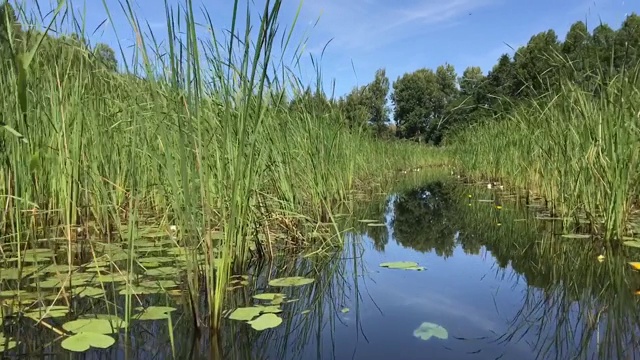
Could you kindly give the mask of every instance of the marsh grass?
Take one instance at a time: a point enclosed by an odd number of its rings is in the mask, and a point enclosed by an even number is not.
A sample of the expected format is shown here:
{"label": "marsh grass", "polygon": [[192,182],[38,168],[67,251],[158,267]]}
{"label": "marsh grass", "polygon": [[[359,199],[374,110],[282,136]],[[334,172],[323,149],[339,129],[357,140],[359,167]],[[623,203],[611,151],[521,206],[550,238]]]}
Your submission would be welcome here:
{"label": "marsh grass", "polygon": [[640,150],[637,145],[640,141],[640,94],[638,90],[640,67],[635,67],[607,80],[599,78],[597,94],[574,83],[564,82],[557,93],[548,94],[519,108],[510,114],[504,114],[500,119],[485,121],[457,135],[452,141],[452,150],[462,170],[472,178],[482,180],[501,179],[510,186],[531,191],[547,199],[555,212],[575,223],[581,221],[590,223],[593,231],[608,239],[619,239],[630,234],[629,224],[634,221],[633,212],[638,207]]}
{"label": "marsh grass", "polygon": [[[636,249],[611,247],[599,242],[582,239],[568,239],[560,237],[564,228],[563,223],[537,219],[537,212],[545,209],[526,207],[511,194],[502,194],[504,198],[511,198],[500,211],[493,204],[476,201],[494,197],[497,191],[479,190],[468,185],[457,194],[462,204],[469,193],[473,199],[468,206],[459,206],[458,213],[462,220],[460,226],[462,232],[460,243],[467,248],[479,249],[478,245],[485,247],[495,259],[497,265],[495,277],[514,277],[514,282],[527,281],[527,289],[522,295],[522,306],[509,320],[509,329],[504,333],[497,335],[494,341],[498,343],[507,343],[520,341],[526,336],[533,334],[537,341],[529,343],[530,348],[537,358],[619,358],[631,356],[637,352],[638,332],[638,299],[637,290],[640,285],[640,275],[628,265],[628,261],[635,261],[640,255]],[[489,218],[500,219],[501,226],[497,226],[497,221],[485,221]],[[604,255],[602,261],[597,260],[599,255]]]}
{"label": "marsh grass", "polygon": [[[132,1],[119,2],[137,42],[133,59],[122,64],[127,73],[113,73],[98,65],[87,44],[74,38],[52,38],[37,30],[44,27],[59,35],[70,30],[85,38],[85,27],[73,10],[73,4],[60,2],[55,18],[39,19],[35,8],[19,7],[25,31],[13,33],[12,66],[2,68],[0,90],[3,127],[0,131],[0,194],[3,216],[0,222],[5,257],[17,257],[21,269],[24,250],[46,246],[42,239],[65,238],[67,253],[58,263],[68,265],[67,275],[72,278],[71,266],[97,259],[96,239],[125,250],[124,263],[112,261],[111,271],[126,274],[137,272],[140,256],[135,249],[141,241],[141,230],[151,227],[172,236],[172,245],[185,259],[179,270],[184,270],[187,301],[194,327],[219,330],[229,276],[242,270],[250,258],[274,256],[274,249],[323,241],[320,252],[332,243],[341,245],[340,230],[334,225],[331,236],[308,238],[303,225],[333,221],[335,209],[353,200],[354,190],[386,191],[392,184],[387,178],[398,170],[446,163],[445,153],[431,150],[412,143],[376,141],[366,134],[347,130],[341,113],[335,110],[321,116],[303,107],[292,112],[285,101],[287,93],[300,91],[294,69],[285,62],[285,51],[290,47],[297,14],[289,21],[295,23],[287,32],[280,29],[282,0],[266,1],[258,12],[237,0],[233,2],[231,29],[217,29],[204,10],[205,26],[196,22],[195,5],[189,0],[174,8],[165,3],[166,39],[162,42],[135,13]],[[141,297],[126,293],[124,307],[108,307],[127,321]],[[104,1],[106,18],[111,19],[113,10]],[[78,245],[89,249],[89,253],[70,251]],[[63,298],[69,288],[61,287]]]}

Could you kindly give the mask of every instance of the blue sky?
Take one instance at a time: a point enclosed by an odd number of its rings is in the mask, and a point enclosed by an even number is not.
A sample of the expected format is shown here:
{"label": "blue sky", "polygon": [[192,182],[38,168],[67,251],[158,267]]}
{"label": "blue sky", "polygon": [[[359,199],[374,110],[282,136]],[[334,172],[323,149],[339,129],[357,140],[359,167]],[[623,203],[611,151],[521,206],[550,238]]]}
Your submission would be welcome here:
{"label": "blue sky", "polygon": [[[331,90],[331,80],[335,78],[335,92],[338,96],[349,92],[354,86],[366,84],[372,80],[376,69],[385,68],[392,82],[404,73],[423,67],[434,68],[446,62],[454,65],[459,76],[466,66],[480,66],[486,74],[502,53],[513,53],[508,45],[514,48],[525,44],[533,34],[553,28],[562,40],[572,23],[578,20],[586,21],[590,29],[598,25],[600,20],[617,29],[626,15],[632,12],[640,13],[640,2],[625,0],[414,0],[306,0],[303,5],[293,43],[306,39],[306,56],[301,74],[310,82],[313,74],[308,55],[319,56],[327,42],[331,41],[325,51],[321,62],[326,92]],[[92,39],[110,43],[116,49],[113,28],[117,29],[122,43],[128,45],[133,44],[133,36],[117,0],[105,0],[114,15],[114,23],[105,23]],[[134,9],[141,20],[147,21],[158,38],[162,39],[166,33],[163,0],[137,0]],[[197,18],[202,19],[200,7],[204,6],[212,16],[216,27],[229,28],[232,0],[194,0]],[[80,9],[86,6],[86,25],[91,31],[108,17],[100,0],[74,0],[73,7]],[[289,25],[300,4],[299,0],[284,0],[281,26]],[[254,10],[260,9],[265,0],[252,0]],[[185,0],[167,0],[173,6]],[[202,28],[200,34],[206,37],[206,29]]]}

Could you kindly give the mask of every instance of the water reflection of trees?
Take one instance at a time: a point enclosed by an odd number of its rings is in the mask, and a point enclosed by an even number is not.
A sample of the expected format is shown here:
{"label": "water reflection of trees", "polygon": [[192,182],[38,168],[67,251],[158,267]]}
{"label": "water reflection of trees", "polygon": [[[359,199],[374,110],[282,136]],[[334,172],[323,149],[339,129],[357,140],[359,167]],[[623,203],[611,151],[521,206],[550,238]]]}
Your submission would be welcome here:
{"label": "water reflection of trees", "polygon": [[438,255],[447,257],[452,255],[456,244],[456,233],[455,218],[453,214],[455,207],[455,203],[451,197],[451,189],[445,182],[436,181],[404,193],[398,196],[394,204],[394,216],[392,223],[393,235],[396,241],[403,246],[422,252],[434,252]]}
{"label": "water reflection of trees", "polygon": [[[433,182],[398,195],[392,203],[394,212],[391,226],[395,240],[401,245],[423,252],[434,252],[440,256],[451,256],[455,247],[459,246],[468,254],[478,254],[484,246],[501,270],[499,276],[507,272],[526,279],[528,287],[522,302],[522,307],[511,320],[511,330],[495,338],[497,342],[520,341],[522,337],[534,335],[537,340],[530,344],[532,351],[541,359],[592,358],[594,354],[606,359],[633,358],[638,352],[638,326],[640,319],[636,289],[640,289],[640,277],[627,266],[627,254],[604,249],[601,243],[593,240],[570,240],[553,234],[559,232],[559,227],[551,222],[531,221],[533,210],[507,203],[514,198],[489,191],[457,187],[443,182]],[[597,256],[606,254],[604,263],[597,262]],[[498,201],[505,206],[500,210],[494,205]]]}
{"label": "water reflection of trees", "polygon": [[[534,334],[537,342],[529,344],[539,359],[593,358],[595,354],[604,359],[634,358],[638,356],[638,325],[640,321],[637,296],[633,293],[640,285],[640,277],[626,265],[629,257],[624,251],[603,248],[602,244],[595,240],[570,240],[555,234],[559,228],[548,222],[522,220],[531,216],[531,210],[509,205],[499,212],[489,203],[473,202],[471,206],[459,201],[458,212],[463,221],[460,226],[462,232],[469,236],[461,237],[462,244],[473,235],[477,239],[482,239],[483,246],[489,251],[503,271],[510,271],[525,278],[528,286],[522,302],[522,307],[511,320],[511,329],[496,340],[502,342],[517,341],[526,335]],[[473,198],[491,198],[488,192],[475,193]],[[493,221],[486,220],[500,216],[500,227]],[[605,255],[605,260],[600,263],[597,259],[598,255]]]}

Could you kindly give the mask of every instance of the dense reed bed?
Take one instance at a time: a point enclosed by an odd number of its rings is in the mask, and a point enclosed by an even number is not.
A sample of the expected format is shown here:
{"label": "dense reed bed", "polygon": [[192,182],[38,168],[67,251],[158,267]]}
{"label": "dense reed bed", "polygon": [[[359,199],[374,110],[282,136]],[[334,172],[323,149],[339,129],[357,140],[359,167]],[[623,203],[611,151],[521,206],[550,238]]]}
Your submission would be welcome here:
{"label": "dense reed bed", "polygon": [[[234,1],[230,33],[236,36],[226,36],[211,23],[203,25],[195,22],[195,5],[188,0],[175,9],[166,4],[167,40],[161,44],[153,33],[145,32],[129,1],[121,2],[137,41],[136,62],[124,64],[127,74],[111,72],[101,67],[81,43],[68,42],[64,47],[50,45],[55,41],[40,31],[9,30],[10,56],[0,76],[0,111],[3,123],[0,135],[0,197],[2,203],[0,229],[4,253],[16,258],[18,266],[23,266],[23,252],[43,239],[63,238],[69,250],[80,238],[122,243],[128,254],[125,271],[133,271],[137,258],[134,250],[138,227],[151,225],[174,236],[174,244],[186,255],[184,270],[195,325],[219,329],[225,291],[230,275],[241,270],[247,258],[272,256],[280,247],[313,243],[313,239],[305,237],[304,225],[332,221],[335,209],[352,199],[355,192],[384,191],[393,182],[389,176],[399,170],[442,164],[445,160],[443,153],[408,142],[379,142],[362,130],[348,129],[338,108],[319,114],[302,105],[292,111],[287,99],[301,89],[300,81],[285,60],[285,49],[295,48],[294,62],[301,55],[290,41],[292,28],[283,32],[279,26],[282,1],[267,1],[259,14],[246,11],[242,2]],[[39,27],[59,34],[65,29],[84,29],[67,6],[61,3],[54,20]],[[316,240],[340,245],[341,239],[335,226],[329,236]],[[200,296],[205,296],[206,314],[199,313]],[[128,294],[125,309],[131,309],[136,298]],[[77,262],[70,250],[64,262],[70,265]],[[18,13],[35,14],[35,9],[24,8]]]}
{"label": "dense reed bed", "polygon": [[593,231],[608,239],[619,239],[637,232],[637,218],[639,186],[640,144],[640,116],[639,67],[625,71],[606,81],[602,77],[592,91],[571,82],[564,82],[560,89],[519,107],[513,113],[475,125],[455,136],[450,142],[458,164],[471,178],[492,181],[501,180],[514,187],[530,190],[548,200],[555,213],[571,221],[590,224]]}

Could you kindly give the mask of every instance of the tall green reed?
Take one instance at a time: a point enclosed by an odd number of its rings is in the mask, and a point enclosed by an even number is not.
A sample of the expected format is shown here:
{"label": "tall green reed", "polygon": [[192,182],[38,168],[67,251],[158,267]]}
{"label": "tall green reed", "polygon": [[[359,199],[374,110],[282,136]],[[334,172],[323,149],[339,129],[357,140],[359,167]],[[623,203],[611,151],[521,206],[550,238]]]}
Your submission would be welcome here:
{"label": "tall green reed", "polygon": [[[285,100],[287,92],[300,82],[284,61],[285,50],[291,46],[297,15],[290,20],[294,25],[286,33],[280,30],[282,0],[266,1],[256,19],[249,4],[243,9],[242,1],[233,1],[230,37],[215,27],[211,16],[204,10],[205,28],[197,22],[193,3],[189,0],[174,8],[165,2],[166,40],[146,29],[130,1],[122,0],[119,4],[136,42],[132,58],[123,64],[126,73],[114,73],[99,65],[85,39],[83,20],[76,17],[72,3],[60,4],[61,17],[51,23],[57,35],[75,31],[79,36],[40,37],[36,19],[15,36],[27,47],[14,51],[16,57],[36,48],[27,76],[14,68],[2,68],[0,94],[5,100],[0,105],[7,131],[0,132],[4,150],[0,157],[0,194],[7,216],[2,219],[3,230],[19,250],[38,238],[55,235],[61,225],[70,248],[76,229],[107,235],[112,242],[127,231],[128,271],[133,271],[136,230],[141,222],[176,226],[176,243],[187,256],[186,274],[195,325],[219,328],[228,275],[242,270],[245,259],[267,253],[265,246],[271,250],[275,228],[297,230],[297,222],[332,219],[331,212],[356,189],[382,183],[395,170],[442,163],[447,159],[440,153],[411,143],[379,142],[366,135],[346,130],[337,109],[321,116],[303,107],[293,112]],[[103,2],[106,17],[113,23],[113,10]],[[199,304],[203,293],[207,299],[203,315]],[[22,8],[20,14],[37,13],[36,9]],[[128,315],[133,299],[128,297],[125,311]],[[211,230],[222,231],[223,238],[216,237]],[[117,44],[124,56],[124,44]]]}
{"label": "tall green reed", "polygon": [[514,186],[534,191],[550,200],[557,212],[570,219],[591,223],[594,230],[609,239],[620,239],[626,234],[633,206],[637,204],[639,178],[640,150],[636,145],[640,139],[638,116],[640,109],[640,94],[637,89],[639,68],[635,68],[607,80],[600,78],[599,91],[597,95],[590,90],[571,82],[563,82],[559,90],[520,107],[511,114],[506,114],[499,120],[491,120],[459,134],[452,140],[452,150],[461,167],[473,178],[499,178]]}

